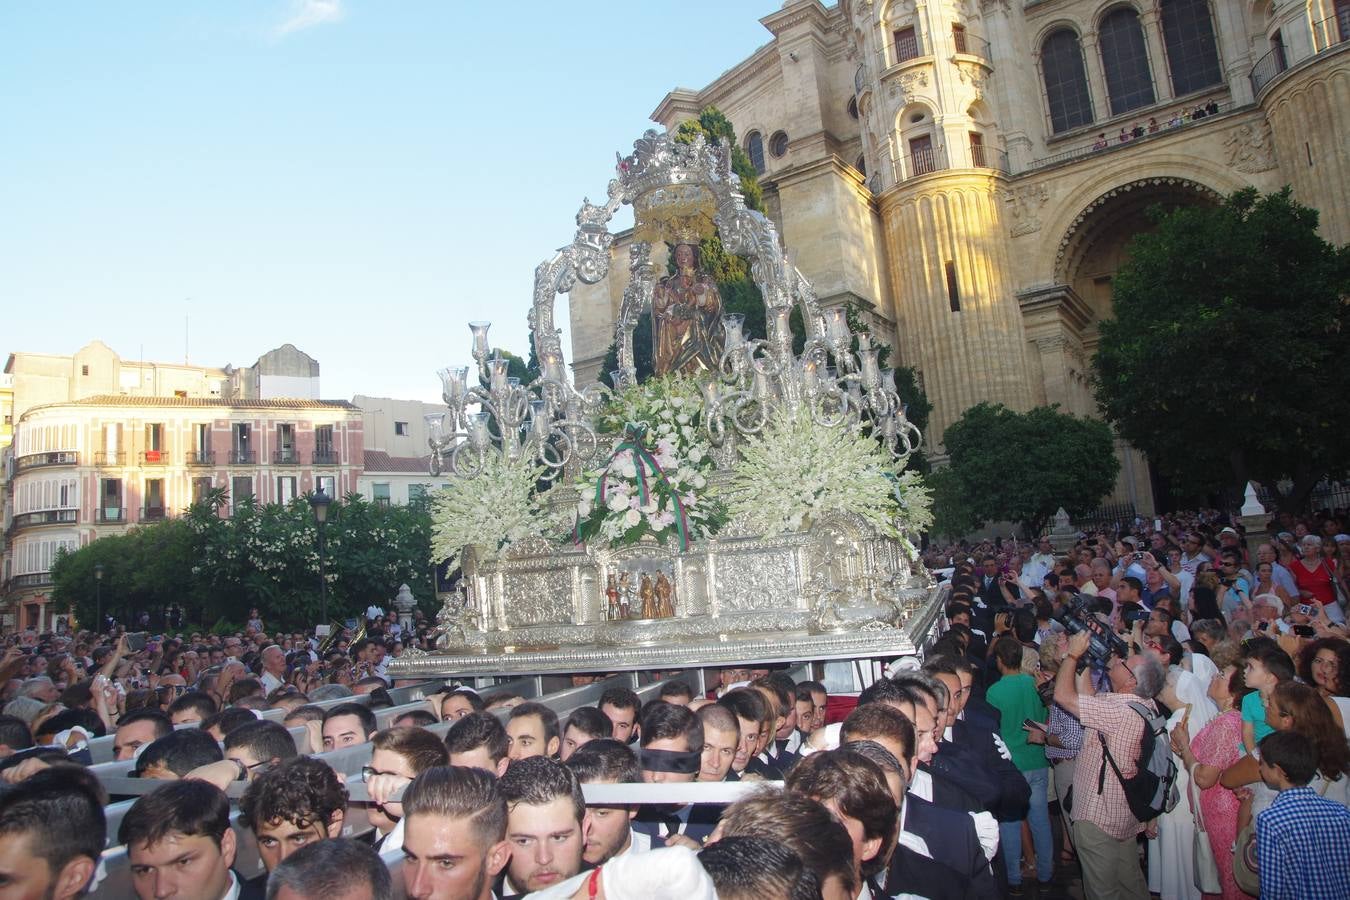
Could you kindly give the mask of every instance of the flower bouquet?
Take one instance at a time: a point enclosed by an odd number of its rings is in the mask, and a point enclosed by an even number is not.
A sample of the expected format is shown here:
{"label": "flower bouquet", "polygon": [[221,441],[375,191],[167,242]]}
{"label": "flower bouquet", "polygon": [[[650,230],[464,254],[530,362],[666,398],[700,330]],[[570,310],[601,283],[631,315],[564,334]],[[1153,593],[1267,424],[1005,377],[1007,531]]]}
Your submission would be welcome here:
{"label": "flower bouquet", "polygon": [[761,433],[746,440],[724,493],[731,515],[753,530],[766,536],[805,529],[814,520],[827,513],[846,513],[859,516],[884,535],[903,540],[905,531],[921,529],[931,522],[930,499],[918,473],[897,471],[890,453],[856,426],[826,427],[815,420],[808,408],[794,414],[785,410],[775,411]]}
{"label": "flower bouquet", "polygon": [[724,506],[705,495],[706,476],[698,465],[679,455],[675,439],[661,436],[649,447],[646,423],[629,423],[604,467],[584,474],[578,485],[581,496],[576,508],[576,520],[572,536],[575,543],[599,540],[612,547],[634,544],[649,536],[663,544],[676,539],[682,552],[696,538],[712,534],[727,520]]}
{"label": "flower bouquet", "polygon": [[544,470],[521,458],[511,459],[505,455],[487,454],[482,470],[473,477],[456,479],[451,489],[433,493],[431,501],[433,558],[447,561],[449,571],[459,566],[462,551],[469,545],[476,546],[484,558],[491,558],[515,541],[548,533],[557,528],[557,520],[537,495],[536,485]]}

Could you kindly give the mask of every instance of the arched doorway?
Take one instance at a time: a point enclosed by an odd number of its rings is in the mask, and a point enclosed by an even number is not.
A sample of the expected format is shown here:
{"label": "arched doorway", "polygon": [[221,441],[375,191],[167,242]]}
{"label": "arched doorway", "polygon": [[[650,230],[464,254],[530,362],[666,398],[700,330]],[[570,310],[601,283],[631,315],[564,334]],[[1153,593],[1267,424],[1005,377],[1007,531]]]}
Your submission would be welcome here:
{"label": "arched doorway", "polygon": [[1061,241],[1057,261],[1057,280],[1072,287],[1093,312],[1093,321],[1084,337],[1085,351],[1095,351],[1097,321],[1111,316],[1111,282],[1115,273],[1128,257],[1128,244],[1138,234],[1153,231],[1154,225],[1149,213],[1155,205],[1165,209],[1193,205],[1216,205],[1221,198],[1218,192],[1189,179],[1170,177],[1144,179],[1124,184],[1099,196],[1076,217]]}
{"label": "arched doorway", "polygon": [[[1056,280],[1077,303],[1085,323],[1077,336],[1081,352],[1081,371],[1088,372],[1097,347],[1099,322],[1113,315],[1112,283],[1117,271],[1128,260],[1130,243],[1135,236],[1156,228],[1150,213],[1153,208],[1173,209],[1183,206],[1216,205],[1222,200],[1218,191],[1184,177],[1153,177],[1127,182],[1102,193],[1082,209],[1062,235],[1056,260]],[[1118,438],[1116,449],[1122,466],[1110,503],[1130,503],[1139,514],[1172,507],[1170,488],[1143,454]],[[1088,407],[1095,411],[1095,402],[1088,398]],[[1090,390],[1085,378],[1080,390]]]}

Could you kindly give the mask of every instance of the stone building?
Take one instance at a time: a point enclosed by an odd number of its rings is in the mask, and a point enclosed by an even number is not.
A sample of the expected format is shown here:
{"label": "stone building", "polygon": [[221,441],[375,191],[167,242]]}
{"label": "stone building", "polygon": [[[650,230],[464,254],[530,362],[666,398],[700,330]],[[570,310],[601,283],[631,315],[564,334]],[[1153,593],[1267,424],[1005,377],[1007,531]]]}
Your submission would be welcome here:
{"label": "stone building", "polygon": [[[1111,315],[1111,281],[1133,236],[1149,226],[1145,211],[1154,204],[1207,204],[1247,185],[1269,192],[1290,184],[1297,200],[1320,210],[1322,235],[1336,244],[1350,242],[1350,0],[843,0],[830,8],[815,0],[791,0],[761,20],[772,39],[704,88],[671,90],[651,115],[668,130],[712,104],[726,114],[760,175],[767,207],[791,259],[812,282],[823,304],[854,302],[869,310],[876,334],[890,340],[901,364],[915,367],[934,407],[927,439],[939,460],[941,433],[969,406],[987,399],[1020,409],[1051,402],[1079,415],[1095,412],[1088,379],[1100,320]],[[598,376],[623,291],[630,235],[618,235],[609,279],[571,291],[570,322],[578,381]],[[1153,484],[1146,458],[1121,443],[1122,472],[1113,498],[1153,512]]]}
{"label": "stone building", "polygon": [[263,355],[254,366],[239,369],[128,361],[97,340],[70,356],[11,353],[4,372],[13,381],[14,443],[3,451],[3,595],[7,626],[47,628],[53,623],[47,604],[51,564],[60,548],[76,548],[103,536],[175,516],[210,489],[223,487],[230,495],[224,514],[245,495],[264,503],[289,501],[321,486],[333,497],[356,491],[364,459],[362,412],[348,401],[318,401],[318,363],[289,344]]}

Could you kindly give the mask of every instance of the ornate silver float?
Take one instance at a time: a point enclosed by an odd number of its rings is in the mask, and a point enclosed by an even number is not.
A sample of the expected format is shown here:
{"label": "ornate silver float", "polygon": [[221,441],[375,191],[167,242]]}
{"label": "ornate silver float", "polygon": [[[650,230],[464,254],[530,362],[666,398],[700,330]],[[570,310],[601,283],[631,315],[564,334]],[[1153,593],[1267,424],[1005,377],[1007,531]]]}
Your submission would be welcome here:
{"label": "ornate silver float", "polygon": [[[718,318],[715,346],[670,355],[699,378],[702,393],[701,424],[715,448],[710,491],[725,483],[737,458],[737,443],[758,432],[772,410],[806,410],[821,426],[860,426],[902,463],[920,441],[866,335],[851,335],[842,307],[821,308],[807,280],[788,263],[771,220],[745,205],[727,148],[699,137],[686,144],[649,130],[618,163],[604,206],[583,201],[573,242],[537,267],[530,320],[543,376],[527,386],[506,378],[505,363],[489,358],[485,323],[473,323],[473,354],[486,387],[469,387],[466,368],[441,372],[447,413],[428,417],[433,471],[473,479],[489,454],[537,461],[554,481],[545,502],[557,510],[575,509],[580,495],[566,479],[604,462],[610,444],[596,422],[610,389],[597,384],[576,389],[566,376],[560,333],[553,324],[556,295],[608,276],[613,238],[607,226],[621,206],[630,203],[636,216],[628,282],[616,324],[619,369],[612,376],[617,390],[637,381],[632,338],[640,317],[652,311],[654,295],[687,321]],[[615,547],[601,541],[518,540],[494,554],[467,546],[462,557],[463,581],[440,612],[437,652],[406,651],[389,669],[397,677],[630,670],[757,662],[896,657],[917,654],[935,629],[942,599],[907,539],[882,533],[859,516],[831,513],[807,518],[794,532],[765,537],[735,518],[715,534],[680,546],[647,540]],[[767,338],[748,341],[736,316],[718,317],[720,300],[696,309],[696,279],[685,278],[687,301],[651,261],[653,241],[687,244],[717,232],[726,250],[745,258],[766,305]],[[789,312],[800,309],[807,334],[802,354],[793,354]]]}

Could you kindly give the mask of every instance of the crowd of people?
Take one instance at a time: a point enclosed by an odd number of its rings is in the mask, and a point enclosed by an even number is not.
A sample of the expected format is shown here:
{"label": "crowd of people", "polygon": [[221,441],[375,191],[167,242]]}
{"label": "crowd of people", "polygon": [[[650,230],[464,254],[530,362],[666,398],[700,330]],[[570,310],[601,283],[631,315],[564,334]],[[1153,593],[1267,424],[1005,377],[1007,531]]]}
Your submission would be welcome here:
{"label": "crowd of people", "polygon": [[[704,697],[682,679],[664,680],[645,702],[632,689],[612,686],[562,718],[546,702],[453,684],[380,723],[376,712],[393,704],[387,664],[400,642],[372,616],[359,639],[268,633],[258,615],[237,635],[12,635],[0,664],[0,894],[70,899],[97,889],[105,847],[123,848],[136,897],[229,900],[252,897],[360,900],[391,897],[396,880],[410,898],[730,898],[736,900],[1065,896],[1120,898],[1350,897],[1350,647],[1344,622],[1345,537],[1336,518],[1276,521],[1273,538],[1249,552],[1241,530],[1207,511],[1076,536],[1071,547],[1003,541],[930,549],[925,559],[949,584],[941,634],[921,659],[899,659],[857,696],[829,698],[825,686],[769,667],[708,670]],[[627,802],[623,790],[588,804],[587,785],[753,782],[747,794],[720,802]],[[106,734],[134,777],[158,781],[108,827],[106,788],[91,768],[90,743]],[[244,840],[255,844],[263,875],[234,871]],[[345,751],[364,753],[358,774],[333,768]]]}
{"label": "crowd of people", "polygon": [[[1147,125],[1136,122],[1128,127],[1122,126],[1117,137],[1118,142],[1122,144],[1168,129],[1178,128],[1187,121],[1195,121],[1216,115],[1221,111],[1217,100],[1211,100],[1204,104],[1198,104],[1189,110],[1176,110],[1165,123],[1159,123],[1155,116],[1149,118]],[[1092,146],[1092,150],[1103,150],[1111,147],[1111,142],[1106,133],[1101,131]]]}

